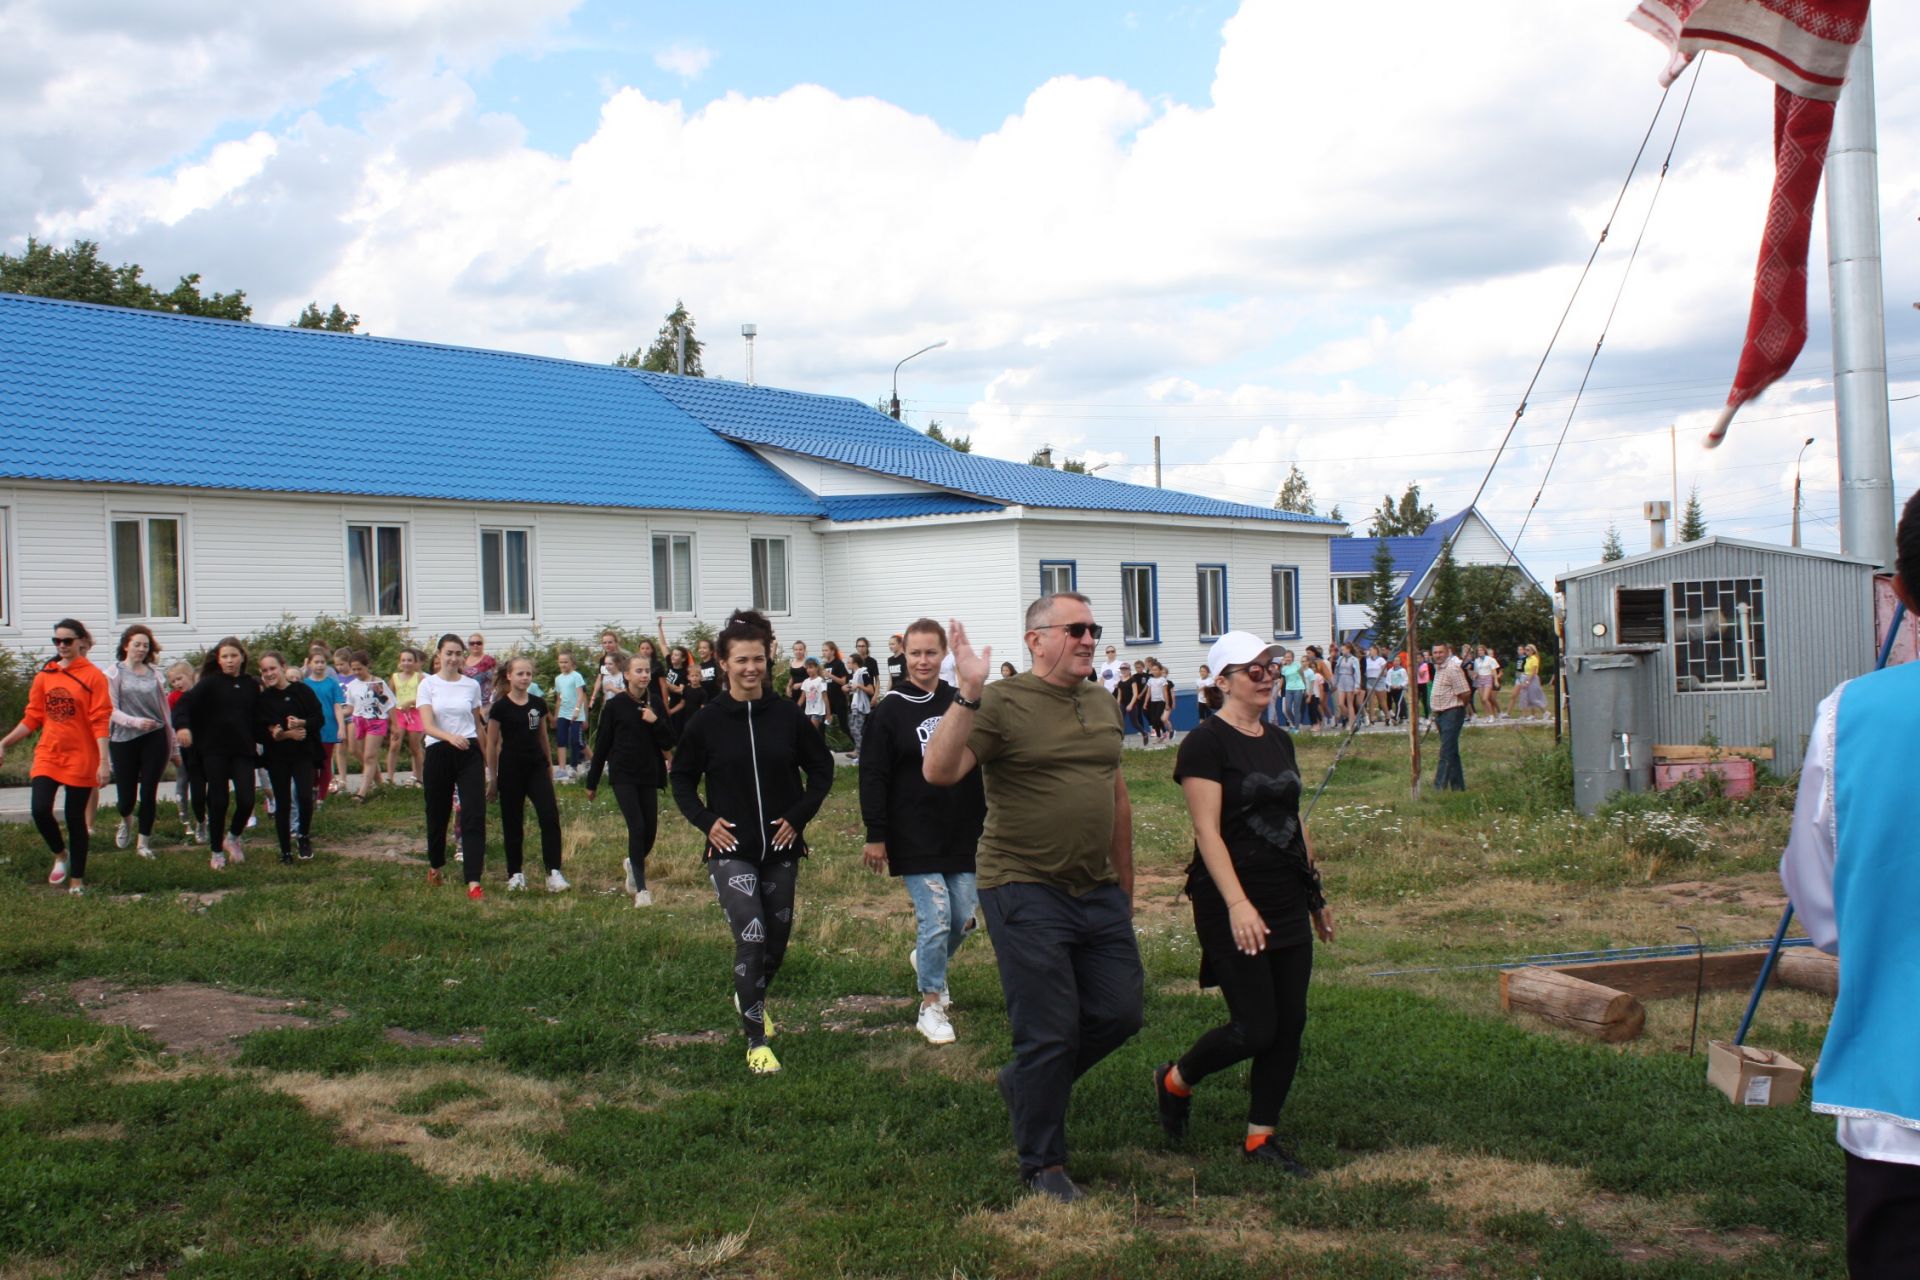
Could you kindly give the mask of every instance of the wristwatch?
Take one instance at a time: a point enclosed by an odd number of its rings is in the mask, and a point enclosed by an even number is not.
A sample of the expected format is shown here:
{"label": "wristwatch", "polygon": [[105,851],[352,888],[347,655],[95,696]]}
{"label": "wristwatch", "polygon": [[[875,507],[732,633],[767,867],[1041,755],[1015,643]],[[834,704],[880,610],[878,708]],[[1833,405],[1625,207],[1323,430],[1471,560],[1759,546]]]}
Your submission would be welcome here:
{"label": "wristwatch", "polygon": [[979,699],[970,699],[956,690],[952,700],[953,704],[971,710],[978,710],[982,704]]}

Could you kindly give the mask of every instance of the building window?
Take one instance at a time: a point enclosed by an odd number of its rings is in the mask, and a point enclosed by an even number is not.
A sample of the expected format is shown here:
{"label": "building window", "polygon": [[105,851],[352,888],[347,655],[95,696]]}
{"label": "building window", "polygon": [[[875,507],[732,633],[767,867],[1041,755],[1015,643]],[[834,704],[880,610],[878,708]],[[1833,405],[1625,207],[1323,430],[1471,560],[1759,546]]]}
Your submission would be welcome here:
{"label": "building window", "polygon": [[694,608],[692,538],[689,534],[655,533],[652,538],[653,590],[655,608],[661,612],[692,613]]}
{"label": "building window", "polygon": [[347,528],[348,550],[349,612],[356,617],[406,617],[403,559],[404,537],[402,526],[383,524],[349,524]]}
{"label": "building window", "polygon": [[113,517],[112,532],[115,614],[121,619],[178,620],[183,618],[181,517],[174,515],[130,515]]}
{"label": "building window", "polygon": [[1337,605],[1372,605],[1372,581],[1370,577],[1342,577],[1334,579],[1335,600]]}
{"label": "building window", "polygon": [[789,540],[782,537],[752,537],[750,541],[753,608],[764,612],[785,613],[789,610]]}
{"label": "building window", "polygon": [[1198,565],[1196,571],[1199,633],[1202,640],[1216,639],[1227,631],[1226,570],[1225,565]]}
{"label": "building window", "polygon": [[1271,572],[1273,634],[1276,638],[1300,636],[1298,602],[1298,568],[1275,566]]}
{"label": "building window", "polygon": [[487,615],[530,616],[532,612],[530,581],[529,530],[514,528],[483,528],[481,532],[482,612]]}
{"label": "building window", "polygon": [[1763,583],[1759,578],[1742,578],[1680,582],[1671,584],[1672,628],[1677,692],[1704,692],[1720,690],[1764,690],[1767,686],[1767,662]]}
{"label": "building window", "polygon": [[1077,571],[1075,561],[1040,561],[1040,596],[1043,598],[1062,593],[1070,593],[1077,591]]}
{"label": "building window", "polygon": [[1666,627],[1667,596],[1665,588],[1620,588],[1616,598],[1616,641],[1620,644],[1664,644],[1667,638]]}
{"label": "building window", "polygon": [[1122,564],[1123,636],[1128,643],[1153,643],[1159,640],[1157,612],[1157,566],[1150,564]]}

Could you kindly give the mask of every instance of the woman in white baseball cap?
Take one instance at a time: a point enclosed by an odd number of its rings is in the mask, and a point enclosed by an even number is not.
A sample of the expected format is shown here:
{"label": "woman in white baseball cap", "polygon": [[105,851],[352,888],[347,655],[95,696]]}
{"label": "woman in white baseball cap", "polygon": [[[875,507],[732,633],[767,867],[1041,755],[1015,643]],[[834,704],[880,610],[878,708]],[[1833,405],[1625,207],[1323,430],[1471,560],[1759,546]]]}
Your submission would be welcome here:
{"label": "woman in white baseball cap", "polygon": [[1298,1065],[1315,935],[1330,944],[1335,931],[1299,808],[1302,784],[1290,736],[1262,718],[1270,697],[1274,646],[1249,633],[1232,631],[1213,644],[1206,662],[1215,674],[1209,694],[1219,699],[1216,714],[1189,732],[1178,753],[1174,776],[1183,788],[1195,833],[1195,853],[1186,882],[1202,952],[1201,986],[1220,986],[1228,1004],[1229,1022],[1202,1035],[1177,1062],[1164,1063],[1153,1074],[1158,1116],[1165,1133],[1177,1142],[1185,1135],[1192,1091],[1206,1077],[1251,1058],[1246,1158],[1299,1177],[1311,1174],[1275,1137],[1279,1115]]}

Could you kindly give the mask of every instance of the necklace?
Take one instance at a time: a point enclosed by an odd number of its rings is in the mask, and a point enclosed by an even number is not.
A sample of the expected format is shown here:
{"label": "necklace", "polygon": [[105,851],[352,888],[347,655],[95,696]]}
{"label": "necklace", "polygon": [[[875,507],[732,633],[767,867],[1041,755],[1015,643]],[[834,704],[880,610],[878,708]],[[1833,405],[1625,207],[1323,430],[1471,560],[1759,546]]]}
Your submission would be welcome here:
{"label": "necklace", "polygon": [[1244,736],[1255,737],[1260,737],[1264,735],[1264,728],[1256,715],[1252,728],[1246,728],[1223,710],[1217,714],[1217,718],[1222,720]]}

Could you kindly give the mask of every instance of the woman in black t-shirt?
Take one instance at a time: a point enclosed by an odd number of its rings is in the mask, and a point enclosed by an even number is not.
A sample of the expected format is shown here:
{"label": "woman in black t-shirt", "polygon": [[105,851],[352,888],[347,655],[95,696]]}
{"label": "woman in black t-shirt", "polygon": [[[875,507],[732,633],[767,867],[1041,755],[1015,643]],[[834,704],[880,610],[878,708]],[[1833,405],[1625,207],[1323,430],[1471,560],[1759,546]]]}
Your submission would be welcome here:
{"label": "woman in black t-shirt", "polygon": [[1262,718],[1270,697],[1272,648],[1249,633],[1233,632],[1213,644],[1207,665],[1219,673],[1208,692],[1222,700],[1215,715],[1191,731],[1179,751],[1174,775],[1185,795],[1197,840],[1187,884],[1202,952],[1201,985],[1221,987],[1231,1019],[1200,1037],[1180,1060],[1157,1068],[1154,1079],[1159,1121],[1170,1138],[1184,1137],[1192,1088],[1208,1076],[1251,1057],[1246,1157],[1301,1177],[1311,1173],[1273,1138],[1280,1112],[1298,1065],[1312,962],[1312,935],[1331,943],[1335,930],[1299,810],[1302,786],[1291,738]]}
{"label": "woman in black t-shirt", "polygon": [[561,872],[561,830],[553,782],[553,763],[548,735],[551,719],[545,700],[529,693],[534,671],[532,659],[516,655],[500,670],[495,685],[497,696],[487,716],[485,732],[489,774],[488,799],[498,797],[510,892],[527,888],[523,871],[524,811],[530,801],[540,827],[543,863],[547,871],[546,886],[550,892],[562,892],[571,887]]}

